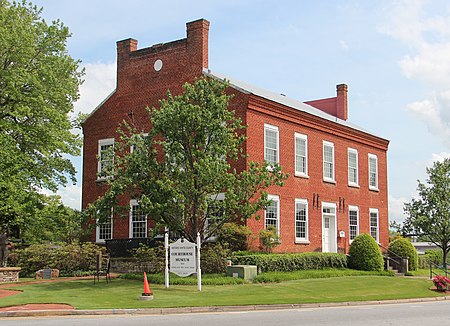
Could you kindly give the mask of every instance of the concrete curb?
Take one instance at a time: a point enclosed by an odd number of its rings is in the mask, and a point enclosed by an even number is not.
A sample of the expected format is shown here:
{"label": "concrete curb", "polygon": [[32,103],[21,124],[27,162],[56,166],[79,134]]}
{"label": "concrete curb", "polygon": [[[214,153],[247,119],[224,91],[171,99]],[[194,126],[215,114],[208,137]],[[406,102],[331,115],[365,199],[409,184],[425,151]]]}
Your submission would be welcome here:
{"label": "concrete curb", "polygon": [[0,318],[9,317],[30,317],[53,316],[69,316],[73,315],[84,316],[115,315],[167,315],[178,314],[201,313],[214,313],[231,312],[254,311],[262,311],[296,309],[325,308],[335,307],[354,306],[379,305],[392,304],[412,303],[442,301],[450,300],[450,296],[444,296],[442,297],[419,298],[388,300],[366,301],[327,303],[295,304],[254,305],[242,306],[216,306],[194,307],[168,308],[153,308],[131,309],[113,309],[91,310],[34,310],[10,311],[0,312]]}

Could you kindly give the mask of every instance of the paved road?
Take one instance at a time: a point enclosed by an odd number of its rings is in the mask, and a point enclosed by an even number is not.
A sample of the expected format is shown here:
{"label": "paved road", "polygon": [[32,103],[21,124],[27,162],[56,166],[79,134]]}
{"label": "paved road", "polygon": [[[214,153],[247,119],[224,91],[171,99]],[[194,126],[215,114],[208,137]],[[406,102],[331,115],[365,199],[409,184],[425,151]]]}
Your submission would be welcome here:
{"label": "paved road", "polygon": [[281,326],[302,325],[312,326],[319,325],[324,326],[328,325],[339,326],[366,326],[393,325],[400,326],[404,325],[411,326],[437,326],[450,325],[450,301],[444,301],[435,302],[396,304],[325,308],[297,309],[270,311],[259,311],[224,313],[213,313],[155,316],[128,315],[108,316],[80,316],[25,318],[0,318],[1,326],[36,326],[40,325],[53,326],[66,326],[70,325],[91,326],[105,325],[110,326],[131,326],[144,325],[149,326],[184,325],[195,326],[200,325],[215,326],[219,325],[248,326],[277,325]]}

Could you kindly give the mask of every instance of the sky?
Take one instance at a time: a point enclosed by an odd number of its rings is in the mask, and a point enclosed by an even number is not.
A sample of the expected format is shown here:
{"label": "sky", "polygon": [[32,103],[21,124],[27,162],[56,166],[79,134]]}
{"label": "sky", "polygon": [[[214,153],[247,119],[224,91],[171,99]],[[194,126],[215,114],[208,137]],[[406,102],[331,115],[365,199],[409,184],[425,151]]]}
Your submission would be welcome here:
{"label": "sky", "polygon": [[[43,8],[42,16],[48,21],[60,19],[73,33],[68,42],[68,51],[73,58],[81,60],[81,66],[86,69],[85,81],[80,90],[80,99],[75,104],[75,112],[90,113],[115,87],[116,55],[116,41],[128,38],[137,39],[141,48],[186,37],[186,22],[202,18],[210,20],[209,45],[209,67],[212,71],[303,101],[336,96],[336,84],[346,83],[349,88],[349,120],[365,129],[390,141],[388,153],[389,219],[400,222],[404,219],[403,204],[417,196],[417,180],[426,181],[426,167],[431,167],[433,162],[450,156],[450,2],[443,0],[410,0],[398,1],[376,0],[318,0],[314,1],[230,0],[223,1],[205,0],[124,1],[76,0],[33,0],[34,4]],[[71,159],[77,170],[78,183],[61,188],[58,193],[65,204],[77,209],[81,208],[81,183],[82,157],[76,157]]]}

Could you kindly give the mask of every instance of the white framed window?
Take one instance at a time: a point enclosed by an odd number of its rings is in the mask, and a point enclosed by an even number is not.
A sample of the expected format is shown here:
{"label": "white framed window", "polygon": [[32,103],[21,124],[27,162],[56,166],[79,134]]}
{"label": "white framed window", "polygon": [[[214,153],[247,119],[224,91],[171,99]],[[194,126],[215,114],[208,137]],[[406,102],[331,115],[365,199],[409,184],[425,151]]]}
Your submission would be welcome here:
{"label": "white framed window", "polygon": [[359,186],[358,169],[358,152],[357,150],[352,148],[348,148],[348,185],[351,186]]}
{"label": "white framed window", "polygon": [[130,200],[130,216],[129,220],[130,224],[129,231],[129,238],[147,238],[147,216],[143,213],[139,204],[136,200]]}
{"label": "white framed window", "polygon": [[371,207],[369,211],[370,219],[370,234],[378,243],[379,241],[379,216],[378,209],[372,208]]}
{"label": "white framed window", "polygon": [[137,145],[136,143],[144,141],[148,136],[148,133],[144,133],[135,136],[136,142],[130,146],[130,153],[132,153],[137,150]]}
{"label": "white framed window", "polygon": [[204,229],[204,235],[208,237],[207,241],[217,241],[217,236],[216,232],[218,231],[217,224],[221,222],[225,213],[219,202],[223,201],[225,198],[225,193],[218,193],[209,197],[214,201],[208,205],[208,215],[205,220]]}
{"label": "white framed window", "polygon": [[295,175],[298,176],[302,176],[307,177],[308,175],[308,151],[307,136],[302,134],[296,133],[295,134]]}
{"label": "white framed window", "polygon": [[112,239],[113,225],[113,212],[111,209],[111,216],[105,221],[101,223],[99,223],[98,219],[96,222],[96,242],[99,243],[105,243],[105,239],[106,240]]}
{"label": "white framed window", "polygon": [[267,124],[264,124],[264,160],[270,164],[279,163],[279,132],[278,127]]}
{"label": "white framed window", "polygon": [[280,209],[280,203],[279,196],[273,195],[269,195],[268,198],[272,202],[267,206],[265,210],[264,218],[265,228],[266,229],[271,226],[275,227],[279,235],[279,231]]}
{"label": "white framed window", "polygon": [[114,147],[114,138],[107,139],[102,139],[98,140],[98,179],[108,178],[107,170],[109,170],[112,168],[114,161],[114,156],[112,151],[111,151]]}
{"label": "white framed window", "polygon": [[353,206],[349,205],[348,207],[349,217],[349,238],[350,244],[354,239],[355,237],[359,235],[359,209],[357,206]]}
{"label": "white framed window", "polygon": [[309,243],[308,220],[308,204],[306,199],[295,199],[295,243]]}
{"label": "white framed window", "polygon": [[368,154],[368,161],[369,181],[369,189],[374,190],[378,190],[378,160],[376,155],[372,154]]}
{"label": "white framed window", "polygon": [[323,141],[323,180],[329,182],[335,182],[335,165],[334,160],[335,162],[334,153],[334,144],[330,142],[326,141]]}

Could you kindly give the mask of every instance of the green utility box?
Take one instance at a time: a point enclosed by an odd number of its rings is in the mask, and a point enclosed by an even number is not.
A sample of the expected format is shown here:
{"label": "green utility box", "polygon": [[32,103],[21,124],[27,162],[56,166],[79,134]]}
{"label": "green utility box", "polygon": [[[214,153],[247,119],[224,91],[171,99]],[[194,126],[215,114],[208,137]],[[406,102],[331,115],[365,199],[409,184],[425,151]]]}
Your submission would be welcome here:
{"label": "green utility box", "polygon": [[234,265],[230,266],[227,266],[226,269],[227,276],[242,278],[246,280],[252,281],[257,275],[257,266],[255,265]]}

